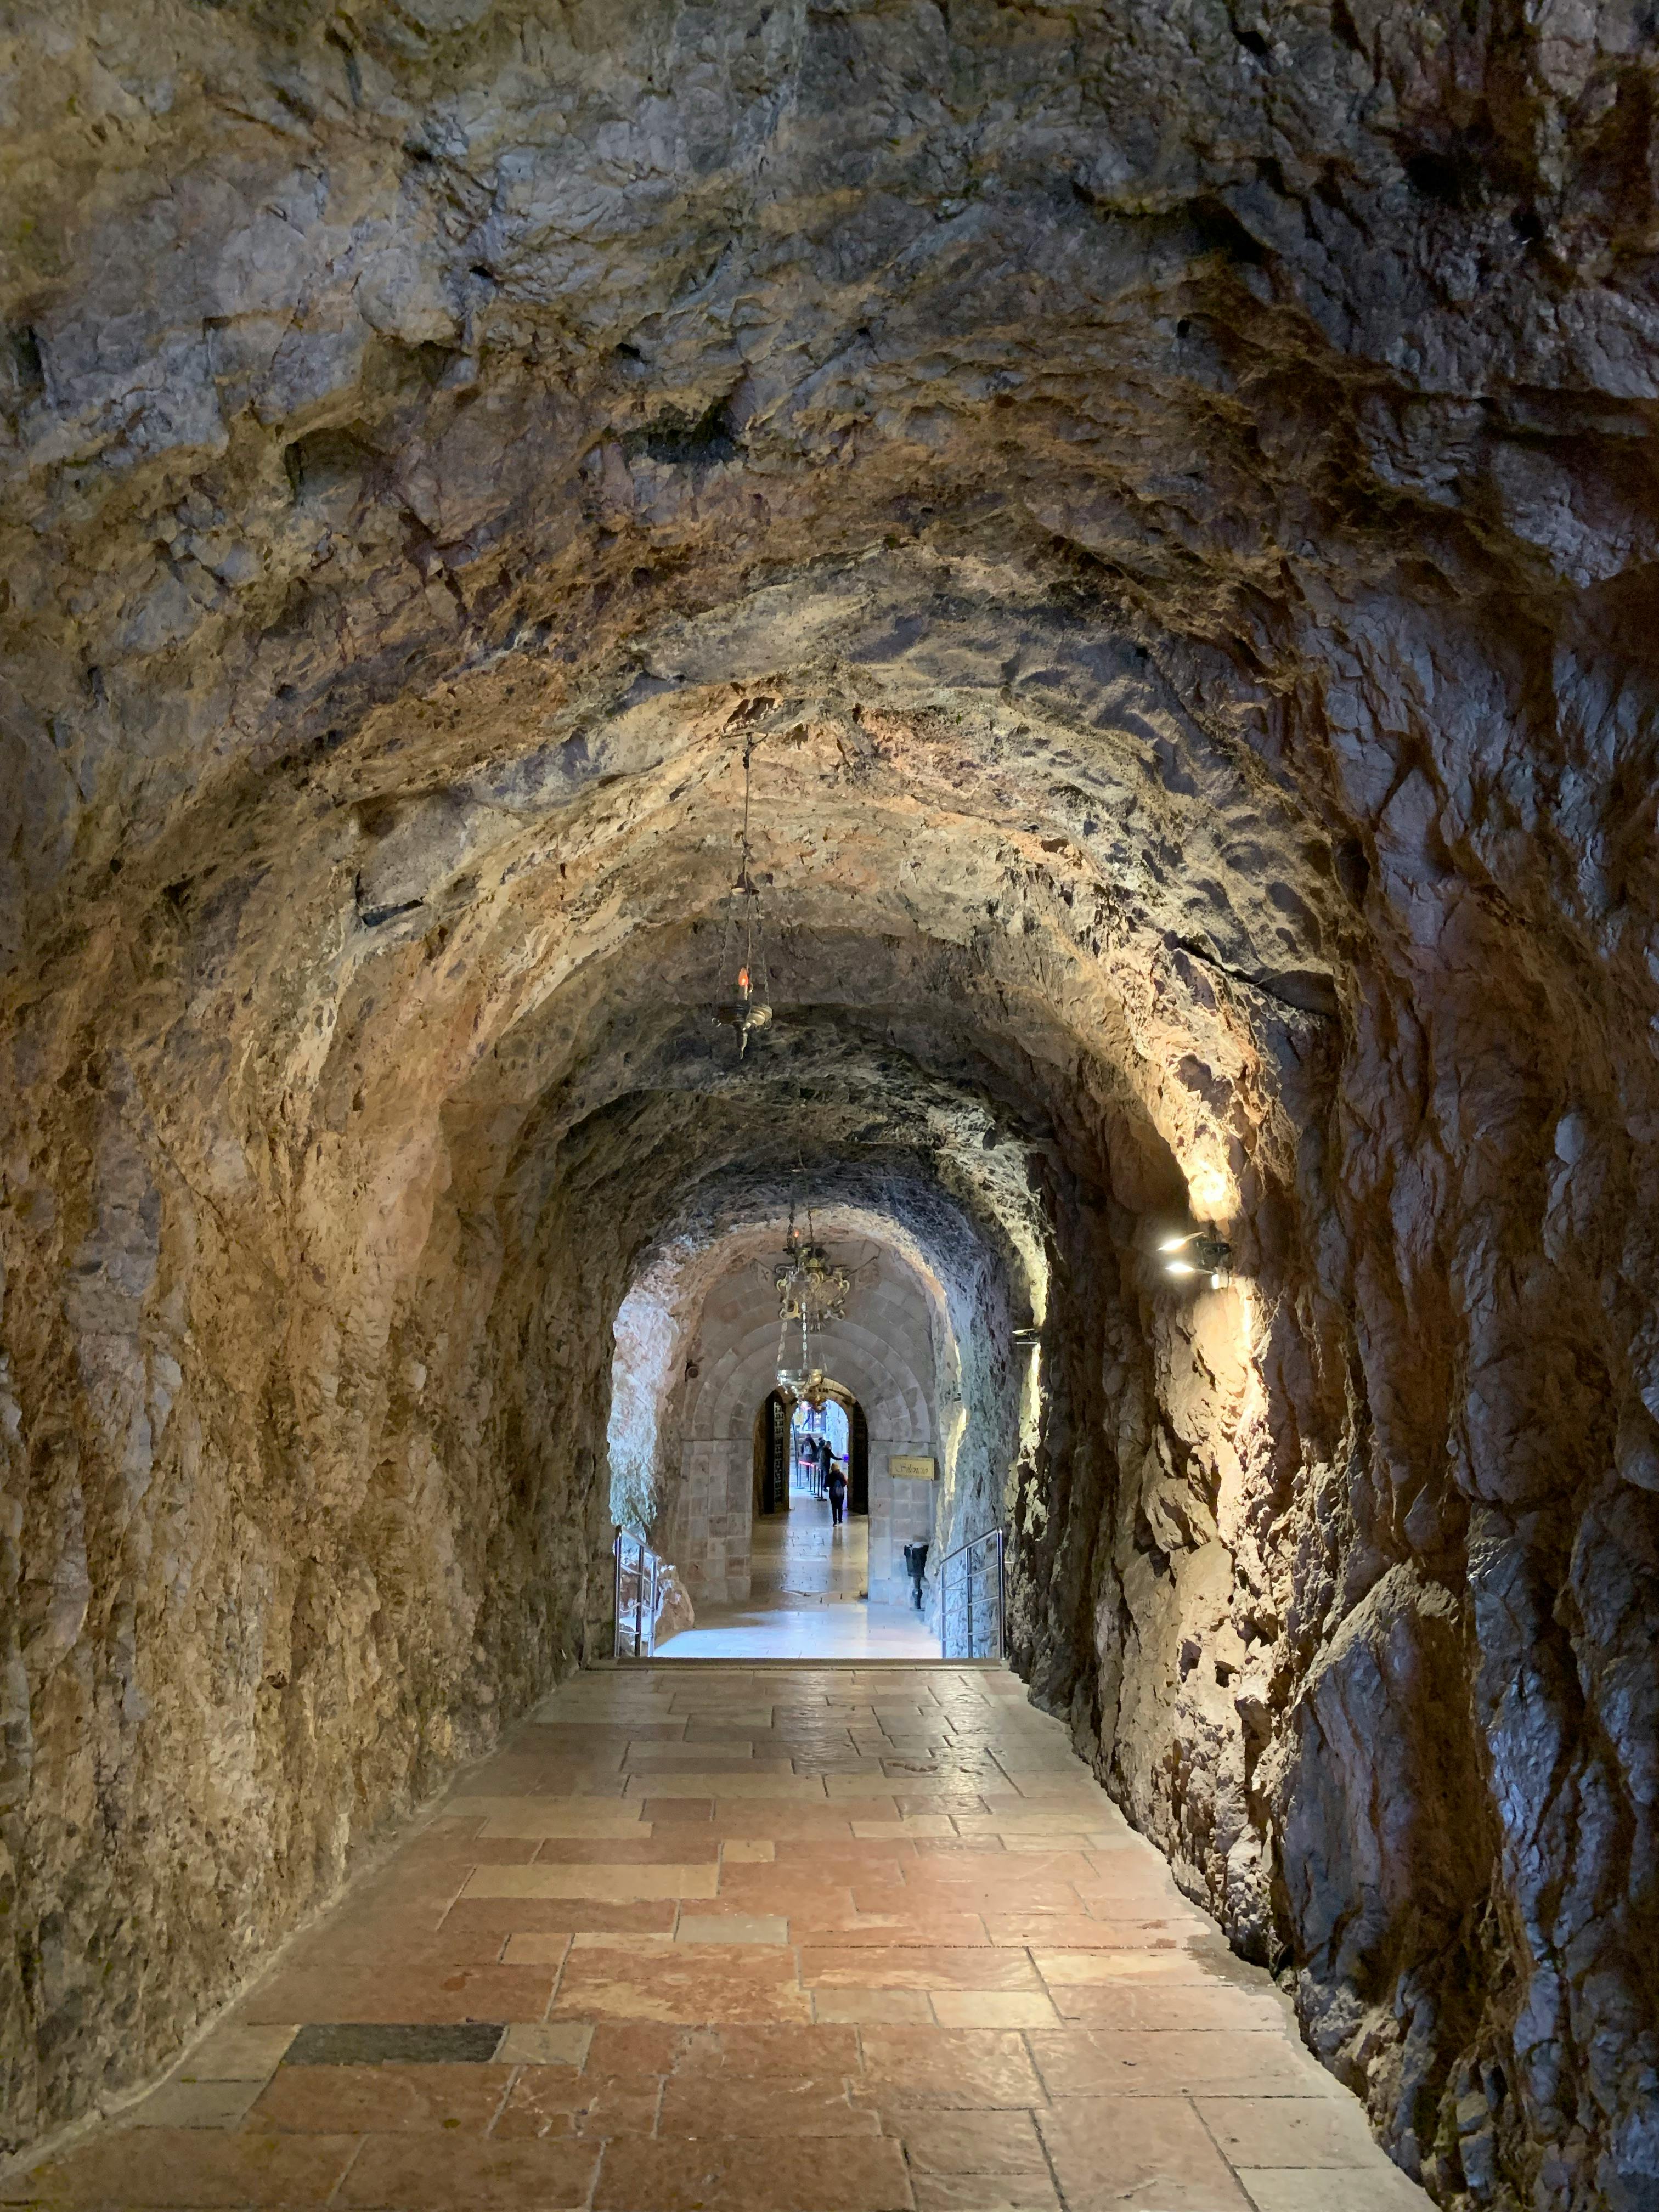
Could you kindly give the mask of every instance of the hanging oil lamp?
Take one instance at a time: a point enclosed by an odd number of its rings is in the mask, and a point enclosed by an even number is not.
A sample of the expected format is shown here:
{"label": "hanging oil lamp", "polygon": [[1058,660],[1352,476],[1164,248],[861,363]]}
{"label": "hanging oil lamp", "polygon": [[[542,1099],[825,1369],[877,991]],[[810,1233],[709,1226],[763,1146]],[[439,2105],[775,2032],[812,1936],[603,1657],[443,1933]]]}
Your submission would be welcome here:
{"label": "hanging oil lamp", "polygon": [[[773,1274],[780,1305],[779,1387],[793,1397],[802,1398],[817,1411],[822,1408],[830,1395],[827,1377],[811,1355],[811,1340],[830,1321],[844,1317],[852,1281],[846,1270],[832,1262],[826,1247],[817,1241],[810,1203],[804,1232],[798,1227],[793,1200],[784,1249]],[[799,1353],[786,1364],[786,1352],[795,1352],[795,1331],[799,1331]]]}
{"label": "hanging oil lamp", "polygon": [[770,1026],[774,1016],[769,999],[769,979],[758,889],[752,878],[750,829],[752,747],[745,746],[744,753],[744,801],[740,869],[726,902],[721,963],[722,992],[728,978],[732,979],[732,1000],[716,1009],[716,1019],[738,1031],[739,1060],[745,1056],[750,1036]]}

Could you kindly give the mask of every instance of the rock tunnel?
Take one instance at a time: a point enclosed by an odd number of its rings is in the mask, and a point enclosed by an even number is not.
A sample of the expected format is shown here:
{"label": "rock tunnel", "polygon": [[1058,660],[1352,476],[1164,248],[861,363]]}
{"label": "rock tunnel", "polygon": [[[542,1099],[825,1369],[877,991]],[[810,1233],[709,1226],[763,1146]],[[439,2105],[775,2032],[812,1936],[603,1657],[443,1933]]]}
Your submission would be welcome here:
{"label": "rock tunnel", "polygon": [[[1633,6],[1450,6],[620,0],[148,0],[13,11],[5,36],[0,846],[0,1308],[1,2138],[26,2146],[144,2077],[461,1762],[607,1645],[614,1473],[658,1512],[681,1461],[684,1361],[711,1287],[778,1238],[797,1185],[926,1290],[941,1364],[938,1541],[1006,1526],[1012,1663],[1191,1897],[1294,1996],[1303,2032],[1398,2163],[1447,2206],[1659,2206],[1656,1721],[1659,1721],[1659,939],[1655,33]],[[745,793],[774,1018],[745,1048],[714,1021]],[[1159,1247],[1202,1228],[1228,1245],[1225,1274],[1172,1277]]]}

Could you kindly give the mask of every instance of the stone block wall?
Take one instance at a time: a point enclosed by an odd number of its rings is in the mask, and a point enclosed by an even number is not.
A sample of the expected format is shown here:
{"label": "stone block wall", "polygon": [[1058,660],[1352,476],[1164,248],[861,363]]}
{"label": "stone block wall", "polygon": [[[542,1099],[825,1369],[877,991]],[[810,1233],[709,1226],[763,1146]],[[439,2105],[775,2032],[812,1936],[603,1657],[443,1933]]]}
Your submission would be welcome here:
{"label": "stone block wall", "polygon": [[750,1530],[752,1513],[752,1446],[747,1437],[732,1440],[685,1442],[682,1449],[681,1492],[665,1547],[681,1573],[695,1605],[743,1602],[750,1593]]}
{"label": "stone block wall", "polygon": [[[874,1448],[872,1454],[869,1547],[869,1593],[871,1603],[902,1604],[911,1601],[911,1584],[903,1565],[903,1549],[908,1543],[933,1542],[939,1483],[891,1476],[888,1464],[895,1455],[933,1456],[932,1448],[921,1443],[883,1449],[879,1469]],[[930,1570],[937,1570],[938,1559],[930,1553]]]}

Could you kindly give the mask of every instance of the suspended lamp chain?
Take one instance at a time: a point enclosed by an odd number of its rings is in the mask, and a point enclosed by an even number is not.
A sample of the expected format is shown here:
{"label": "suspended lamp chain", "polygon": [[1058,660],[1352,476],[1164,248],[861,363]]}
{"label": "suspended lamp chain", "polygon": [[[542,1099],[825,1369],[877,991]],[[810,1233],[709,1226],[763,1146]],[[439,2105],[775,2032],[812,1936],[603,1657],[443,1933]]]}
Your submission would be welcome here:
{"label": "suspended lamp chain", "polygon": [[758,902],[758,890],[753,881],[750,838],[753,740],[745,743],[743,752],[744,785],[739,876],[726,900],[726,921],[722,952],[722,992],[731,964],[734,901],[742,900],[742,952],[735,979],[736,1000],[729,1014],[722,1010],[718,1018],[738,1030],[739,1060],[745,1056],[750,1035],[770,1025],[769,981]]}

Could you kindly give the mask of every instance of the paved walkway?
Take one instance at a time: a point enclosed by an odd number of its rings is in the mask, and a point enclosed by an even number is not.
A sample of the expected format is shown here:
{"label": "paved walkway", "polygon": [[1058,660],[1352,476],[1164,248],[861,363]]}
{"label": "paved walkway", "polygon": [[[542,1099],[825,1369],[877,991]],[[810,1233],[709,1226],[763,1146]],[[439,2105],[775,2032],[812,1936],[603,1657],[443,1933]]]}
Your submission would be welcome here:
{"label": "paved walkway", "polygon": [[1427,2203],[1373,2148],[1357,2106],[1301,2049],[1267,1977],[1236,1961],[1009,1675],[992,1668],[665,1668],[593,1672],[566,1686],[272,1972],[143,2106],[60,2160],[0,2184],[0,2202],[67,2207],[391,2207],[406,2212],[1421,2212]]}
{"label": "paved walkway", "polygon": [[939,1640],[921,1614],[910,1607],[872,1605],[860,1595],[868,1587],[868,1519],[850,1516],[836,1528],[828,1502],[797,1490],[788,1512],[756,1517],[751,1534],[751,1597],[744,1606],[701,1606],[695,1627],[667,1639],[659,1647],[659,1657],[737,1660],[937,1658]]}

